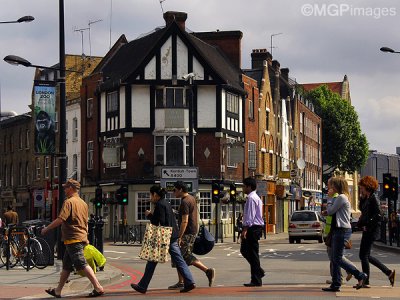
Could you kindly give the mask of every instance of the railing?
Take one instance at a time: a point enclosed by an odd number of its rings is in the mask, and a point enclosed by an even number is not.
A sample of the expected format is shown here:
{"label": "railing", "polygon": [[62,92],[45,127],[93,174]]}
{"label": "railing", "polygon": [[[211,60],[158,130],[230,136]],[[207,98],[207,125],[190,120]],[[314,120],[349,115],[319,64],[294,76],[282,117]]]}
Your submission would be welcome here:
{"label": "railing", "polygon": [[114,243],[120,242],[132,245],[136,243],[141,245],[142,241],[146,227],[146,223],[138,223],[140,224],[131,225],[127,225],[115,224],[113,228],[113,239]]}

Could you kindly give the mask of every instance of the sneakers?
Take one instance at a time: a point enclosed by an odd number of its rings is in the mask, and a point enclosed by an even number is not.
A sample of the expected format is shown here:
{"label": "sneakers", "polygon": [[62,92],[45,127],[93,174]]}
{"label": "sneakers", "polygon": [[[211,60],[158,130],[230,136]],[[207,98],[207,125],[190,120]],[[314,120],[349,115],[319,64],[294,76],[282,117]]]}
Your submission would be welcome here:
{"label": "sneakers", "polygon": [[214,281],[215,277],[215,270],[214,268],[210,268],[205,271],[205,272],[209,282],[209,287],[211,287]]}
{"label": "sneakers", "polygon": [[184,283],[181,283],[179,282],[175,284],[168,287],[168,290],[176,290],[184,288]]}
{"label": "sneakers", "polygon": [[395,280],[395,276],[396,274],[394,269],[388,277],[389,280],[392,287],[394,286]]}

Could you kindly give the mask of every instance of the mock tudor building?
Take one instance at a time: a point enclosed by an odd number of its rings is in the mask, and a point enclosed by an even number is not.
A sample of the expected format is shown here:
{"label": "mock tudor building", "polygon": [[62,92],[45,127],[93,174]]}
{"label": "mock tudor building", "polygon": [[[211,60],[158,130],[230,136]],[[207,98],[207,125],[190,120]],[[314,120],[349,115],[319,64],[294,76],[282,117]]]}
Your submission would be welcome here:
{"label": "mock tudor building", "polygon": [[[192,164],[198,168],[198,187],[191,185],[199,203],[200,218],[214,227],[215,223],[227,223],[222,226],[223,235],[232,234],[232,205],[223,203],[217,207],[211,203],[211,180],[222,180],[226,188],[231,183],[241,183],[244,174],[253,175],[255,158],[258,147],[257,133],[247,142],[244,133],[245,119],[243,110],[246,93],[242,85],[242,72],[240,68],[240,32],[221,32],[222,39],[236,48],[228,47],[231,53],[225,53],[224,49],[205,42],[214,38],[212,33],[192,34],[185,31],[186,13],[168,12],[163,15],[167,25],[129,42],[122,35],[92,74],[83,80],[81,95],[83,101],[93,101],[91,117],[87,112],[88,105],[82,107],[83,134],[86,143],[82,145],[82,153],[86,153],[82,160],[82,193],[85,198],[94,198],[95,187],[101,187],[105,202],[100,213],[105,216],[105,237],[110,236],[117,225],[141,223],[146,220],[144,211],[150,208],[149,187],[160,182],[162,178],[161,169],[167,167],[187,168]],[[122,186],[127,186],[129,191],[128,206],[115,205],[116,191]],[[254,154],[246,155],[247,160],[238,159],[234,148],[244,144],[244,153],[254,149]],[[174,208],[178,208],[179,202],[170,192],[168,196]],[[193,128],[193,144],[190,143],[190,128]],[[253,165],[248,166],[247,161],[251,161]],[[258,93],[254,85],[255,97]],[[223,40],[218,42],[225,45]]]}

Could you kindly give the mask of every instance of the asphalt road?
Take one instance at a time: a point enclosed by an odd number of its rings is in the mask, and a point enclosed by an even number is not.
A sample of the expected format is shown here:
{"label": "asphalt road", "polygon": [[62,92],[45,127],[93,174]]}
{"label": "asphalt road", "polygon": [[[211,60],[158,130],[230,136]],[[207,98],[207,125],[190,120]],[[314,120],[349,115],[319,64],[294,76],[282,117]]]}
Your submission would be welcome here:
{"label": "asphalt road", "polygon": [[[105,255],[109,263],[118,268],[124,273],[123,279],[118,282],[106,287],[106,295],[100,299],[129,299],[134,296],[149,299],[166,299],[185,298],[202,299],[208,298],[217,299],[237,299],[241,298],[250,299],[334,299],[338,296],[344,299],[366,299],[371,298],[390,299],[397,298],[400,293],[400,288],[391,288],[386,276],[375,268],[371,266],[371,289],[362,289],[357,291],[351,287],[357,282],[354,278],[344,286],[339,294],[322,292],[321,288],[326,286],[325,282],[329,277],[329,263],[327,259],[326,246],[315,241],[307,241],[300,244],[289,244],[287,239],[276,240],[267,238],[267,240],[262,240],[260,245],[261,263],[267,274],[264,278],[262,287],[250,288],[243,287],[243,283],[250,281],[250,273],[248,264],[242,257],[239,250],[239,244],[233,243],[217,244],[211,253],[199,258],[206,266],[216,268],[216,278],[213,288],[209,288],[207,278],[203,272],[193,267],[190,267],[198,287],[192,292],[183,294],[178,291],[168,291],[167,287],[177,282],[176,271],[167,263],[158,265],[146,296],[131,290],[130,283],[139,281],[145,268],[145,262],[137,258],[140,246],[116,246],[111,244],[105,246]],[[398,254],[374,249],[374,254],[392,270],[398,264]],[[346,255],[360,268],[360,263],[358,257],[360,234],[356,233],[353,237],[353,249],[347,251]],[[85,292],[67,296],[72,299],[80,299],[88,294]]]}

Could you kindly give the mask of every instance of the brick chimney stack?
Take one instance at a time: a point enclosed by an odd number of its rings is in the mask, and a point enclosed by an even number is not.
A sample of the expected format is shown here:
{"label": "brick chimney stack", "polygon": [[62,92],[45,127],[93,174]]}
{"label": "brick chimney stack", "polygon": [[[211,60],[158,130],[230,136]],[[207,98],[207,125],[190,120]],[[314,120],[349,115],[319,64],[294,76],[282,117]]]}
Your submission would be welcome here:
{"label": "brick chimney stack", "polygon": [[165,21],[167,26],[171,24],[173,21],[177,21],[176,22],[183,31],[185,31],[185,22],[187,18],[187,13],[181,12],[172,11],[168,11],[163,14],[163,17]]}
{"label": "brick chimney stack", "polygon": [[272,55],[266,50],[268,49],[253,49],[251,54],[252,64],[252,69],[258,69],[263,67],[263,62],[266,61],[267,61],[268,65],[271,65],[272,59]]}

